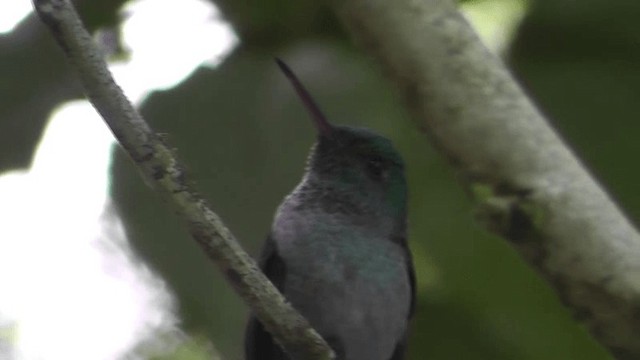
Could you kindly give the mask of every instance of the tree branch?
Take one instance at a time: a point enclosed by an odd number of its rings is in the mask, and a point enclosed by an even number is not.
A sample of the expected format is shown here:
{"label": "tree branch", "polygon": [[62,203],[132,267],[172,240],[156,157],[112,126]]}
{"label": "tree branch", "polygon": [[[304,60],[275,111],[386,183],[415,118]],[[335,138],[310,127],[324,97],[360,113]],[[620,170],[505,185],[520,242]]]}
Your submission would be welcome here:
{"label": "tree branch", "polygon": [[307,321],[292,308],[258,268],[255,263],[241,247],[219,218],[186,180],[184,170],[172,152],[150,128],[116,85],[99,50],[94,45],[90,36],[82,24],[74,8],[68,0],[34,0],[35,9],[78,72],[87,96],[106,122],[119,142],[136,164],[146,182],[156,190],[172,206],[174,211],[184,220],[190,233],[203,250],[225,275],[228,281],[278,342],[296,359],[331,359],[334,355],[326,342],[311,328]]}
{"label": "tree branch", "polygon": [[333,0],[334,8],[351,33],[361,45],[379,59],[390,78],[400,89],[418,124],[438,148],[465,177],[487,227],[511,241],[527,261],[549,281],[560,297],[592,334],[619,359],[640,359],[640,236],[621,212],[580,163],[523,93],[499,59],[486,49],[450,0]]}

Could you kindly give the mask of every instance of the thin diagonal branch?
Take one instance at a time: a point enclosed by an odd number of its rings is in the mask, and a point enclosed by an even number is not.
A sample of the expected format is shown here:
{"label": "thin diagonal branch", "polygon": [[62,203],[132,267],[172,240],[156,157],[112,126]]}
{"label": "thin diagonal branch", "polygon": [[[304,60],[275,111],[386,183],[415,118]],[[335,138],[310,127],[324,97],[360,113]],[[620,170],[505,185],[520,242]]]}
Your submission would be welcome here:
{"label": "thin diagonal branch", "polygon": [[451,0],[333,0],[335,9],[355,39],[379,60],[391,79],[399,88],[419,125],[443,154],[466,178],[471,192],[475,194],[488,227],[512,242],[527,261],[549,281],[562,300],[573,310],[592,335],[620,359],[640,359],[640,235],[575,157],[515,82],[500,60],[487,50]]}
{"label": "thin diagonal branch", "polygon": [[96,47],[69,0],[33,0],[37,12],[76,69],[88,98],[101,115],[121,145],[138,167],[145,181],[159,193],[185,222],[190,233],[203,250],[225,275],[228,281],[269,331],[290,355],[298,359],[331,359],[333,355],[328,345],[310,326],[307,321],[292,308],[258,268],[255,263],[239,244],[217,215],[186,181],[184,170],[173,153],[150,128],[115,83],[100,52]]}

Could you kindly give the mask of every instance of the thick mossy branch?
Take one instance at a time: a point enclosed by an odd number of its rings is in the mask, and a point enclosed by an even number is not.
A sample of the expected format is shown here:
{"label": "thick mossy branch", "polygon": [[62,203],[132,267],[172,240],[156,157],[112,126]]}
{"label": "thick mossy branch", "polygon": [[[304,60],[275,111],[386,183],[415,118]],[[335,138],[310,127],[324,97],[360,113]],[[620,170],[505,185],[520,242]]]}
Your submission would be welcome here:
{"label": "thick mossy branch", "polygon": [[219,218],[186,180],[184,171],[174,154],[150,128],[115,83],[100,52],[83,26],[74,8],[68,0],[35,0],[34,4],[37,12],[76,69],[88,98],[101,115],[120,143],[135,163],[144,178],[169,204],[187,225],[189,232],[203,250],[225,275],[229,282],[279,343],[296,359],[332,359],[334,354],[326,343],[310,326],[307,321],[292,308],[262,273]]}
{"label": "thick mossy branch", "polygon": [[592,334],[619,359],[640,359],[640,239],[640,235],[575,157],[519,87],[499,59],[488,51],[450,0],[333,0],[332,5],[357,42],[379,60],[389,77],[400,90],[418,125],[441,152],[473,184],[471,192],[479,195],[488,227],[510,240],[528,262],[541,273]]}

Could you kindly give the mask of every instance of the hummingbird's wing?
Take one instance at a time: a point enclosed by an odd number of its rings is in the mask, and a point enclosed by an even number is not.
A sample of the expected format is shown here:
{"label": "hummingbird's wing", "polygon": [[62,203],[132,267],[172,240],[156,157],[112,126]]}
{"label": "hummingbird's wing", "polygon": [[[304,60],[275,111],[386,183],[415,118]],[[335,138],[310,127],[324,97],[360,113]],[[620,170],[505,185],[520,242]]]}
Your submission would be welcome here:
{"label": "hummingbird's wing", "polygon": [[[272,336],[266,331],[261,323],[255,316],[251,315],[245,332],[245,360],[287,360],[288,358],[278,345],[273,340]],[[286,267],[284,262],[277,252],[277,247],[270,234],[267,238],[258,263],[261,269],[269,279],[281,293],[285,281],[286,273]]]}
{"label": "hummingbird's wing", "polygon": [[[403,247],[405,251],[405,255],[408,274],[410,285],[411,292],[410,297],[410,305],[408,317],[409,321],[412,318],[415,311],[416,295],[416,283],[415,274],[412,257],[407,243],[406,237],[403,237],[399,242]],[[408,340],[409,330],[410,329],[406,328],[404,336],[400,340],[396,346],[394,352],[389,360],[403,360],[405,356],[406,346]]]}
{"label": "hummingbird's wing", "polygon": [[406,238],[403,240],[404,247],[408,276],[410,284],[410,288],[411,292],[410,297],[410,305],[408,317],[410,320],[413,316],[415,311],[416,299],[416,279],[414,267],[412,257]]}

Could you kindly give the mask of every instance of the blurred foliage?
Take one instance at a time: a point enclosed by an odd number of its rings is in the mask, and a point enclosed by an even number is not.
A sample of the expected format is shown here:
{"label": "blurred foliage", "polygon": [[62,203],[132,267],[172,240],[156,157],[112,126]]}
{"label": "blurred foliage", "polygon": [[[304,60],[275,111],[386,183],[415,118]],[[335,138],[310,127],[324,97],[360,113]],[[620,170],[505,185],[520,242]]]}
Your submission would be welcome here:
{"label": "blurred foliage", "polygon": [[218,6],[226,17],[233,25],[242,42],[242,47],[248,47],[266,50],[281,46],[286,46],[296,41],[304,41],[312,37],[329,37],[335,40],[342,32],[335,15],[323,2],[314,1],[262,0],[217,0],[212,2]]}
{"label": "blurred foliage", "polygon": [[[0,142],[0,169],[24,168],[28,166],[50,111],[54,107],[62,101],[81,96],[80,86],[70,74],[69,67],[59,49],[38,19],[32,15],[20,24],[14,32],[4,36],[0,35],[0,66],[2,77],[0,84]],[[47,66],[42,66],[44,55],[47,60]]]}
{"label": "blurred foliage", "polygon": [[[0,84],[0,152],[0,169],[22,168],[28,166],[50,110],[63,101],[82,96],[77,79],[72,75],[63,55],[35,14],[31,14],[9,35],[0,35],[0,66],[2,77]],[[74,2],[82,16],[87,27],[92,30],[102,27],[111,27],[117,25],[118,15],[117,11],[126,0],[78,0]],[[46,66],[43,66],[43,59],[46,59]]]}
{"label": "blurred foliage", "polygon": [[[158,131],[168,134],[168,140],[188,166],[190,175],[240,241],[255,254],[266,235],[276,206],[299,180],[314,133],[306,114],[272,61],[276,54],[289,62],[334,122],[370,127],[391,138],[406,159],[410,188],[410,238],[418,272],[419,300],[410,346],[410,359],[582,359],[603,360],[609,357],[573,319],[546,285],[505,242],[484,232],[473,220],[471,204],[445,161],[438,156],[404,111],[392,85],[385,81],[375,63],[351,45],[331,13],[317,2],[259,1],[218,1],[225,15],[234,23],[244,43],[219,69],[202,68],[177,88],[152,95],[141,111]],[[533,2],[506,60],[536,101],[575,150],[635,220],[640,213],[640,200],[635,191],[640,175],[634,161],[640,151],[638,111],[640,75],[638,39],[640,35],[640,3],[636,0],[540,0]],[[239,359],[246,309],[160,200],[143,184],[130,162],[118,151],[113,164],[112,192],[134,247],[167,281],[178,297],[185,330],[209,338],[227,359]],[[60,53],[32,18],[9,36],[0,38],[0,64],[4,68],[0,91],[0,168],[5,169],[26,165],[49,110],[59,101],[80,95]],[[112,23],[118,2],[83,2],[81,12],[93,26]],[[203,358],[196,347],[170,358]],[[43,73],[41,63],[46,57],[49,68]]]}
{"label": "blurred foliage", "polygon": [[[157,356],[152,355],[146,358],[150,360],[224,360],[224,359],[211,344],[209,340],[201,337],[194,336],[193,338],[187,340],[168,353]],[[144,357],[144,353],[139,355]]]}

